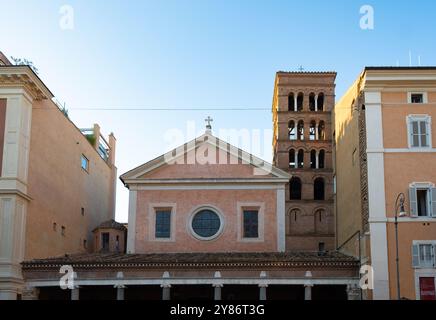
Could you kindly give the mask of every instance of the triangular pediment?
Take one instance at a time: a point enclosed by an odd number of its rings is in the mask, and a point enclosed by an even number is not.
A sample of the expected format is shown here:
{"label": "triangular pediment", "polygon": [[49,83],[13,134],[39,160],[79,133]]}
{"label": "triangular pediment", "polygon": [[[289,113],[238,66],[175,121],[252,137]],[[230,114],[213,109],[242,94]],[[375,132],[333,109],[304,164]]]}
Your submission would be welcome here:
{"label": "triangular pediment", "polygon": [[205,134],[183,145],[124,174],[120,178],[125,184],[134,183],[145,183],[160,180],[173,181],[200,180],[204,179],[221,180],[278,181],[288,181],[291,175],[273,166],[269,163],[234,146],[216,137],[209,133]]}

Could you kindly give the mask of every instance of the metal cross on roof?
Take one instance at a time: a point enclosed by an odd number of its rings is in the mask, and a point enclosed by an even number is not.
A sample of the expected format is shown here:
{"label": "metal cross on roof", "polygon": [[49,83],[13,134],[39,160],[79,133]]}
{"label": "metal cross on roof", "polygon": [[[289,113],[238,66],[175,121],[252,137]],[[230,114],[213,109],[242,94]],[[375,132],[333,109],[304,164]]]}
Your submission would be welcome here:
{"label": "metal cross on roof", "polygon": [[297,69],[301,72],[305,70],[304,69],[301,64],[300,67]]}
{"label": "metal cross on roof", "polygon": [[210,123],[214,121],[213,120],[209,115],[205,120],[206,123],[207,121],[206,129],[210,129],[208,130],[212,129],[212,127]]}

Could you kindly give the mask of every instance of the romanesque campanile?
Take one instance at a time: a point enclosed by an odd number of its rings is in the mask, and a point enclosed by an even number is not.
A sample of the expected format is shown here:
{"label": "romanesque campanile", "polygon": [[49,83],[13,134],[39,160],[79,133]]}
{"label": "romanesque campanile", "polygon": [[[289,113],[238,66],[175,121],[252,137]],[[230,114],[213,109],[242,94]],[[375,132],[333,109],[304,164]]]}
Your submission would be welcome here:
{"label": "romanesque campanile", "polygon": [[334,192],[332,148],[332,129],[331,111],[335,102],[335,72],[277,72],[275,80],[273,103],[273,120],[274,136],[273,141],[274,165],[292,174],[292,178],[286,186],[286,250],[317,250],[322,251],[335,249],[335,241],[334,210],[333,206]]}

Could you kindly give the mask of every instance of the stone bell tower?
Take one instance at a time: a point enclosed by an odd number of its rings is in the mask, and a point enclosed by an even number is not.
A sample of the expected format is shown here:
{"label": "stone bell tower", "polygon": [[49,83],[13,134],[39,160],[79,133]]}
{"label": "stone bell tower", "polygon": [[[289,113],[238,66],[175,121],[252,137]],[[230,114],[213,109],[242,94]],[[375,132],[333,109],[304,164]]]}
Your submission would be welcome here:
{"label": "stone bell tower", "polygon": [[286,186],[286,250],[318,251],[322,254],[326,250],[335,250],[334,206],[334,184],[332,150],[332,127],[331,112],[335,102],[335,72],[276,72],[272,110],[274,135],[273,140],[273,162],[275,166],[292,174],[292,178]]}

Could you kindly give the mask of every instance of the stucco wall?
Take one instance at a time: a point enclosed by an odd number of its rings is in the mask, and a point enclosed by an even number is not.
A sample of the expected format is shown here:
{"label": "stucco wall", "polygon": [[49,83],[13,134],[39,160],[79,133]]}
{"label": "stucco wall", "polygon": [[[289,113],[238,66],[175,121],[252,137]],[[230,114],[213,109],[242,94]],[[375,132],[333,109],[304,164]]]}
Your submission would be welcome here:
{"label": "stucco wall", "polygon": [[[26,241],[25,258],[27,259],[57,255],[67,253],[82,252],[86,250],[83,245],[83,240],[87,239],[87,247],[93,249],[92,229],[104,221],[114,218],[114,183],[116,175],[115,167],[111,166],[104,162],[93,147],[80,132],[58,109],[52,102],[47,101],[34,102],[32,114],[28,185],[28,194],[32,199],[28,205],[26,232]],[[81,168],[81,157],[83,153],[89,160],[89,173]],[[65,226],[65,235],[61,234],[61,226]],[[57,230],[53,229],[53,223],[57,224]],[[80,212],[83,206],[85,215]]]}
{"label": "stucco wall", "polygon": [[[417,182],[428,182],[436,184],[436,152],[388,152],[384,154],[386,214],[387,218],[393,218],[395,214],[395,204],[396,196],[401,192],[406,195],[405,207],[406,212],[410,212],[408,191],[410,183]],[[386,149],[396,148],[401,149],[408,149],[408,135],[406,117],[411,114],[426,114],[432,117],[432,147],[435,148],[436,138],[436,127],[434,121],[436,117],[436,110],[432,104],[436,104],[436,93],[428,92],[428,104],[407,104],[407,92],[398,90],[398,92],[382,92],[383,141]],[[399,251],[401,296],[411,299],[416,299],[415,270],[412,266],[412,246],[414,240],[436,240],[436,218],[400,218],[398,231],[399,235]],[[387,225],[389,279],[391,297],[396,297],[397,293],[396,288],[396,261],[395,229],[392,219]],[[436,276],[436,269],[432,270]]]}
{"label": "stucco wall", "polygon": [[361,182],[360,163],[361,159],[359,151],[359,121],[357,107],[360,85],[359,78],[349,89],[343,97],[339,100],[334,109],[335,129],[335,157],[336,161],[335,165],[336,183],[336,218],[337,216],[336,232],[337,242],[338,246],[344,245],[343,250],[348,253],[357,256],[358,252],[358,244],[355,238],[344,244],[353,234],[362,228],[361,209]]}

